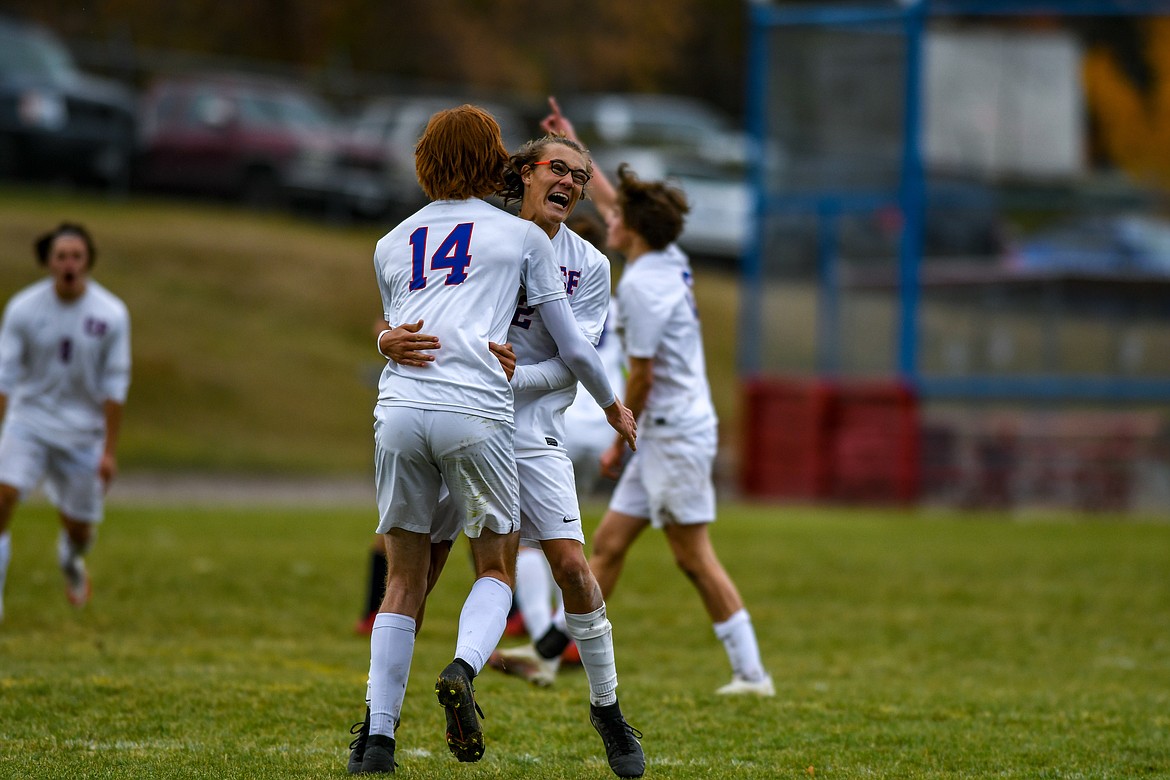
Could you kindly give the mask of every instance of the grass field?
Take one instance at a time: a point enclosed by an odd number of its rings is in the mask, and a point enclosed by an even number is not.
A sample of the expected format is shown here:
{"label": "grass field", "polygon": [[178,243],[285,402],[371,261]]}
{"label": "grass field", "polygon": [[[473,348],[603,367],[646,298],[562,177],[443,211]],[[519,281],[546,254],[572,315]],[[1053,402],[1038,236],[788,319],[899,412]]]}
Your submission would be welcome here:
{"label": "grass field", "polygon": [[[615,630],[623,708],[644,736],[649,778],[1170,778],[1170,524],[1052,516],[1019,522],[997,515],[725,506],[712,534],[750,609],[779,694],[772,700],[722,700],[712,694],[730,672],[694,593],[669,561],[662,539],[653,533],[640,541],[609,607]],[[96,597],[83,613],[68,609],[53,560],[54,520],[43,503],[22,507],[14,523],[15,552],[6,595],[7,619],[0,626],[0,778],[342,778],[350,724],[361,716],[368,643],[350,632],[361,601],[373,507],[240,508],[112,506],[91,562]],[[434,596],[417,647],[398,742],[399,776],[411,778],[612,778],[586,715],[584,676],[568,670],[552,690],[536,690],[486,669],[477,682],[489,746],[483,763],[460,766],[446,750],[433,679],[450,658],[458,609],[470,579],[461,544]]]}

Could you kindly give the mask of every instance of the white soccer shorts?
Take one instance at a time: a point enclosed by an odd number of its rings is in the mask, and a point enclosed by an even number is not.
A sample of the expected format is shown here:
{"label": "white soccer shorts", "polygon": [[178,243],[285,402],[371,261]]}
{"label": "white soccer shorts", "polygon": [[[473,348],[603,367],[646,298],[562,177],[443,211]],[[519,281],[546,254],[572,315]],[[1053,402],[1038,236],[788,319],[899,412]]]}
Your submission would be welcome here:
{"label": "white soccer shorts", "polygon": [[455,504],[445,484],[440,487],[438,504],[435,511],[431,529],[431,542],[434,544],[442,542],[454,542],[462,531],[463,525],[461,513]]}
{"label": "white soccer shorts", "polygon": [[609,502],[610,509],[630,516],[649,519],[653,527],[660,529],[669,524],[696,524],[713,522],[715,518],[715,493],[712,473],[717,445],[717,433],[714,425],[706,429],[664,438],[639,438],[637,450],[626,465]]}
{"label": "white soccer shorts", "polygon": [[461,514],[463,532],[476,539],[484,529],[505,535],[519,529],[516,467],[513,451],[513,426],[506,422],[455,412],[411,409],[406,407],[377,406],[375,410],[375,477],[379,524],[376,533],[383,534],[394,528],[431,535],[442,483],[446,483],[457,511]]}
{"label": "white soccer shorts", "polygon": [[[539,549],[541,540],[568,538],[584,544],[584,537],[575,488],[573,465],[564,453],[555,451],[530,457],[517,458],[516,463],[519,482],[520,544]],[[431,532],[432,543],[455,540],[462,527],[461,516],[445,487],[440,489],[440,498]]]}
{"label": "white soccer shorts", "polygon": [[554,450],[532,456],[517,458],[516,462],[520,488],[521,543],[531,547],[538,547],[541,540],[572,539],[585,544],[572,461],[564,452]]}
{"label": "white soccer shorts", "polygon": [[65,447],[49,442],[24,425],[9,421],[0,437],[0,483],[15,486],[23,499],[43,483],[47,497],[60,513],[74,521],[97,524],[102,521],[104,513],[104,488],[99,472],[104,440],[100,436],[80,437],[73,446]]}

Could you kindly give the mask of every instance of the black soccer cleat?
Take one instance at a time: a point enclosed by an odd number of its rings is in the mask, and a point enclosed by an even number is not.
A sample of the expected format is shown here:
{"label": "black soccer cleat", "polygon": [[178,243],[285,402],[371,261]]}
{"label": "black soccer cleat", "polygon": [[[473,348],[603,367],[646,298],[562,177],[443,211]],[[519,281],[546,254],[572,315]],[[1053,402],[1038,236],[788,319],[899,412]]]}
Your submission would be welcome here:
{"label": "black soccer cleat", "polygon": [[609,765],[617,776],[625,778],[640,778],[645,772],[645,760],[643,751],[639,741],[643,734],[627,723],[622,715],[619,704],[614,704],[601,707],[590,704],[590,721],[603,740]]}
{"label": "black soccer cleat", "polygon": [[356,735],[349,745],[350,752],[347,767],[348,774],[360,774],[369,734],[370,724],[370,710],[367,705],[364,721],[353,724],[349,732]]}
{"label": "black soccer cleat", "polygon": [[470,677],[465,669],[458,662],[452,662],[440,673],[435,688],[439,704],[444,707],[446,716],[446,740],[452,754],[461,762],[477,762],[484,756],[485,740],[479,720],[484,715],[474,698],[474,688]]}
{"label": "black soccer cleat", "polygon": [[395,772],[396,764],[394,759],[395,747],[395,740],[391,737],[378,734],[372,734],[367,737],[364,753],[358,774],[391,774]]}
{"label": "black soccer cleat", "polygon": [[[350,729],[350,733],[356,735],[349,745],[350,753],[347,765],[347,771],[351,774],[361,774],[364,757],[368,743],[371,738],[370,732],[371,714],[367,705],[364,721],[355,723]],[[394,725],[395,733],[400,725],[400,721],[396,720]],[[392,755],[394,740],[390,739],[391,746],[390,751]],[[376,738],[380,735],[372,735]]]}

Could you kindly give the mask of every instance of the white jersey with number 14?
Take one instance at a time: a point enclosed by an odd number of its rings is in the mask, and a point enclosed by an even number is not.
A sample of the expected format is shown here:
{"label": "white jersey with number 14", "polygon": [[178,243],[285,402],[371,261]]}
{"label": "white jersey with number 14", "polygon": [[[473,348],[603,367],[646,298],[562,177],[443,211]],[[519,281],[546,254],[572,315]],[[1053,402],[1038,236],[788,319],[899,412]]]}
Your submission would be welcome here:
{"label": "white jersey with number 14", "polygon": [[393,327],[423,320],[423,331],[438,337],[441,345],[434,362],[424,367],[401,366],[390,360],[380,378],[378,404],[464,413],[513,422],[513,393],[501,366],[489,349],[488,342],[505,343],[522,286],[532,306],[566,296],[563,278],[547,235],[533,223],[522,220],[479,199],[432,202],[405,220],[377,243],[374,261],[386,321]]}

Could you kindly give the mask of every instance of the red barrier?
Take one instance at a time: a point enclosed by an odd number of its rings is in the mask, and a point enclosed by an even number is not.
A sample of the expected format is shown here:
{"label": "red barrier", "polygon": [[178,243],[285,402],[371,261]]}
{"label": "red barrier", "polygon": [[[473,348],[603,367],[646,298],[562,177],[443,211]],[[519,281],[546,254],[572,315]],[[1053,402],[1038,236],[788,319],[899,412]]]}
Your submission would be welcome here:
{"label": "red barrier", "polygon": [[912,503],[919,497],[921,458],[921,430],[917,398],[907,386],[896,381],[858,383],[844,383],[837,386],[832,438],[833,485],[831,495],[835,499],[848,502],[887,502]]}
{"label": "red barrier", "polygon": [[921,436],[918,398],[908,387],[897,381],[832,382],[810,379],[758,378],[744,384],[744,428],[740,486],[746,496],[763,498],[828,499],[859,503],[911,503],[919,498],[921,478]]}
{"label": "red barrier", "polygon": [[745,383],[744,419],[746,423],[741,464],[741,483],[744,494],[758,497],[816,499],[827,497],[831,486],[828,440],[832,401],[832,387],[826,383],[802,380],[760,379]]}

